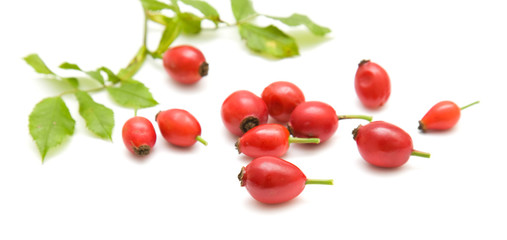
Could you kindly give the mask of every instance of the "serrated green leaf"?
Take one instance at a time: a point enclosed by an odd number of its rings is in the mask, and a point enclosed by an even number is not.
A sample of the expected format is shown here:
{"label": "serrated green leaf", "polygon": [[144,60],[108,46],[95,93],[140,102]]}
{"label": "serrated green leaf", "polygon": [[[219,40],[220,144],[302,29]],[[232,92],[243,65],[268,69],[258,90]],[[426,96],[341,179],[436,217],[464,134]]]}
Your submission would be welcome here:
{"label": "serrated green leaf", "polygon": [[98,69],[98,70],[106,73],[108,77],[108,81],[112,82],[113,83],[119,83],[117,82],[121,81],[119,77],[115,74],[110,69],[105,67],[102,67]]}
{"label": "serrated green leaf", "polygon": [[145,10],[152,11],[160,11],[164,9],[170,9],[174,10],[174,7],[165,3],[155,0],[140,0],[142,5]]}
{"label": "serrated green leaf", "polygon": [[147,15],[148,19],[154,22],[164,25],[166,25],[172,22],[172,18],[171,18],[159,13],[148,12]]}
{"label": "serrated green leaf", "polygon": [[65,138],[72,135],[74,131],[75,122],[70,113],[65,103],[61,97],[52,97],[44,99],[35,106],[29,117],[29,130],[32,137],[35,141],[37,145],[43,162],[48,151],[62,143]]}
{"label": "serrated green leaf", "polygon": [[185,12],[178,15],[179,19],[181,19],[182,27],[182,31],[187,34],[196,34],[200,32],[201,30],[201,26],[202,18],[199,17],[192,13],[186,12]]}
{"label": "serrated green leaf", "polygon": [[295,26],[304,25],[314,34],[320,36],[322,36],[332,31],[329,28],[319,25],[315,23],[309,18],[305,15],[295,13],[288,17],[278,17],[270,16],[266,15],[266,17],[281,21],[283,23],[289,26]]}
{"label": "serrated green leaf", "polygon": [[[85,71],[80,68],[77,64],[70,63],[68,62],[63,62],[59,67],[59,68],[69,70],[75,70],[80,71],[86,74],[93,79],[97,80],[97,81],[103,85],[105,84],[103,76],[101,74],[101,68],[98,69],[94,71]],[[72,78],[70,78],[63,78],[68,80]]]}
{"label": "serrated green leaf", "polygon": [[198,10],[203,14],[205,18],[210,20],[214,22],[217,25],[220,20],[220,18],[219,14],[215,8],[213,7],[208,3],[204,1],[196,0],[181,0],[183,3],[193,7]]}
{"label": "serrated green leaf", "polygon": [[249,0],[231,0],[231,7],[235,18],[237,22],[240,22],[246,19],[254,16],[257,15],[256,11],[254,10],[252,2]]}
{"label": "serrated green leaf", "polygon": [[126,68],[121,69],[117,75],[118,78],[122,80],[127,80],[133,77],[134,74],[140,69],[143,64],[145,59],[148,52],[148,51],[145,45],[144,45],[142,46],[141,46],[137,53],[134,57],[129,63]]}
{"label": "serrated green leaf", "polygon": [[122,106],[135,109],[145,108],[154,106],[159,103],[153,99],[152,95],[149,90],[145,85],[138,81],[132,80],[124,80],[119,87],[108,87],[107,89],[110,95],[116,102]]}
{"label": "serrated green leaf", "polygon": [[82,91],[77,91],[75,95],[79,103],[79,112],[81,116],[85,119],[87,128],[99,137],[103,139],[107,139],[112,140],[112,132],[114,125],[114,116],[113,111],[105,106],[94,101],[91,96],[87,93]]}
{"label": "serrated green leaf", "polygon": [[294,56],[299,54],[298,46],[295,40],[291,37],[287,35],[276,27],[272,25],[262,28],[249,23],[239,24],[239,29],[241,37],[246,40],[246,43],[249,48],[257,52],[270,55],[275,57],[282,58]]}
{"label": "serrated green leaf", "polygon": [[50,74],[54,75],[54,74],[46,65],[40,57],[36,54],[31,54],[23,58],[27,64],[29,64],[37,73],[44,74]]}
{"label": "serrated green leaf", "polygon": [[166,25],[164,32],[162,34],[159,44],[157,48],[154,52],[153,55],[154,55],[161,58],[161,55],[165,52],[180,33],[182,28],[182,24],[181,20],[178,19],[180,18],[173,18],[171,22],[167,24]]}

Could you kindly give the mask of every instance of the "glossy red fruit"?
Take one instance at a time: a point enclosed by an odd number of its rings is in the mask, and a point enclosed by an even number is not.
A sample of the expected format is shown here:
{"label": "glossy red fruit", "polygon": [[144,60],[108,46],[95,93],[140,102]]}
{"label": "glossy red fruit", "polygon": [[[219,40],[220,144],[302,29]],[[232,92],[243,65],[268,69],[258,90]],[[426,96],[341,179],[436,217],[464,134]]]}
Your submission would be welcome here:
{"label": "glossy red fruit", "polygon": [[163,65],[170,77],[178,82],[185,84],[191,84],[195,83],[208,74],[208,70],[209,66],[202,52],[198,49],[192,46],[186,45],[182,45],[180,46],[172,47],[165,52],[163,56]]}
{"label": "glossy red fruit", "polygon": [[472,103],[461,108],[452,101],[441,101],[433,106],[423,117],[419,122],[419,126],[418,128],[424,132],[431,130],[446,130],[450,129],[456,125],[460,118],[461,110],[462,110],[480,102],[478,101]]}
{"label": "glossy red fruit", "polygon": [[266,105],[261,98],[251,92],[244,90],[239,90],[228,96],[224,101],[221,108],[221,114],[222,120],[226,128],[233,134],[237,136],[241,136],[250,129],[258,125],[267,123],[268,119],[268,110]]}
{"label": "glossy red fruit", "polygon": [[244,186],[253,198],[263,203],[272,204],[280,203],[288,201],[298,196],[303,190],[306,184],[323,184],[332,185],[334,180],[319,180],[307,179],[305,175],[298,167],[291,163],[277,157],[267,156],[263,156],[255,159],[245,167],[242,168],[240,173],[238,176],[242,186]]}
{"label": "glossy red fruit", "polygon": [[274,82],[267,86],[262,92],[261,96],[263,100],[267,105],[270,116],[280,122],[288,122],[291,114],[295,107],[301,103],[305,102],[305,97],[302,91],[294,84],[289,82],[283,81],[277,81],[279,82]]}
{"label": "glossy red fruit", "polygon": [[357,115],[337,115],[333,107],[325,103],[317,101],[309,101],[300,104],[293,110],[288,125],[291,132],[295,137],[308,138],[319,138],[321,143],[327,141],[336,131],[338,127],[338,121],[341,119],[349,119],[356,118],[371,121],[371,116]]}
{"label": "glossy red fruit", "polygon": [[236,143],[236,147],[239,152],[251,157],[272,156],[279,157],[285,154],[289,148],[290,143],[312,143],[316,144],[321,141],[317,138],[297,138],[291,137],[287,128],[279,124],[263,124],[253,128],[240,137]]}
{"label": "glossy red fruit", "polygon": [[178,109],[170,109],[165,111],[161,111],[156,115],[156,119],[161,133],[165,139],[165,140],[174,145],[182,147],[186,147],[191,146],[198,141],[207,146],[207,142],[201,137],[201,127],[199,123],[195,117],[186,110]]}
{"label": "glossy red fruit", "polygon": [[391,88],[390,79],[386,71],[379,65],[369,60],[362,60],[359,64],[355,77],[355,91],[361,102],[365,107],[373,109],[378,108],[384,105],[387,101],[389,97],[391,92]]}
{"label": "glossy red fruit", "polygon": [[354,138],[356,142],[359,151],[364,160],[375,166],[387,168],[393,168],[401,166],[406,163],[411,155],[429,158],[430,154],[413,149],[413,143],[410,135],[400,128],[392,124],[381,121],[375,121],[363,126],[360,126],[353,131]]}
{"label": "glossy red fruit", "polygon": [[156,142],[156,133],[154,128],[151,122],[147,119],[143,117],[137,116],[131,118],[124,123],[122,130],[122,135],[123,141],[128,150],[137,156],[141,156],[148,155]]}

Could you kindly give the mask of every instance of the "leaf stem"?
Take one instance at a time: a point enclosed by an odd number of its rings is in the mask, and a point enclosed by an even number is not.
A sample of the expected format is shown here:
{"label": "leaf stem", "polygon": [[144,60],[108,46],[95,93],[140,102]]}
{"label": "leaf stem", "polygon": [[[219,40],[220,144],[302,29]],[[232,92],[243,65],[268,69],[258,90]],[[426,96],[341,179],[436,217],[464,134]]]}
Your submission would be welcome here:
{"label": "leaf stem", "polygon": [[306,184],[314,184],[329,185],[333,185],[333,179],[307,179],[306,182]]}
{"label": "leaf stem", "polygon": [[81,90],[76,88],[66,91],[63,92],[58,95],[58,97],[60,97],[69,94],[73,94],[79,91],[86,92],[93,92],[100,91],[109,87],[113,86],[115,84],[110,84],[112,85],[104,85],[100,87],[85,90]]}
{"label": "leaf stem", "polygon": [[416,150],[413,150],[411,154],[413,156],[423,157],[426,158],[430,158],[430,153],[420,151]]}
{"label": "leaf stem", "polygon": [[467,105],[460,108],[460,110],[463,110],[469,107],[479,103],[481,101],[476,101],[472,103]]}
{"label": "leaf stem", "polygon": [[373,118],[372,116],[362,115],[337,115],[339,120],[344,119],[361,119],[366,120],[370,122],[371,122]]}
{"label": "leaf stem", "polygon": [[144,23],[143,40],[143,45],[146,49],[147,47],[147,37],[148,21],[148,11],[146,10],[144,10]]}

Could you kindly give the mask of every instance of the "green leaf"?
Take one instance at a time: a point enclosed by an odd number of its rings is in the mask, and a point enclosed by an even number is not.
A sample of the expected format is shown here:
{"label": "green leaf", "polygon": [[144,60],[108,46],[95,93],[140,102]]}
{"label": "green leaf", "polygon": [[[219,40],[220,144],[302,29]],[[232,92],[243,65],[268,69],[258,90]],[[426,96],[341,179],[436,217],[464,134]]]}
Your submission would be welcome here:
{"label": "green leaf", "polygon": [[71,70],[75,70],[80,71],[86,74],[93,79],[97,80],[97,81],[103,85],[104,85],[104,79],[102,75],[101,74],[101,70],[100,68],[94,71],[85,71],[83,70],[76,64],[65,62],[58,66],[62,69]]}
{"label": "green leaf", "polygon": [[107,139],[112,140],[112,130],[114,126],[114,115],[112,110],[108,108],[101,104],[95,102],[88,93],[81,91],[77,91],[75,95],[79,103],[79,112],[81,116],[85,119],[87,128],[92,132],[98,136],[103,139]]}
{"label": "green leaf", "polygon": [[164,9],[170,9],[174,10],[174,7],[165,3],[159,1],[153,0],[140,0],[142,5],[145,10],[152,11],[160,11]]}
{"label": "green leaf", "polygon": [[112,82],[113,83],[119,83],[117,82],[121,81],[119,77],[115,74],[108,68],[104,67],[99,68],[98,70],[106,73],[108,77],[108,81]]}
{"label": "green leaf", "polygon": [[246,43],[249,48],[257,52],[270,55],[275,57],[282,58],[294,56],[299,54],[298,46],[295,40],[291,37],[287,35],[276,27],[272,25],[262,28],[249,23],[239,24],[239,29],[241,37],[246,40]]}
{"label": "green leaf", "polygon": [[64,77],[66,78],[61,78],[65,81],[69,83],[72,87],[77,88],[79,85],[78,79],[74,77]]}
{"label": "green leaf", "polygon": [[26,62],[28,64],[38,73],[43,74],[50,74],[54,75],[54,74],[46,65],[42,60],[37,54],[31,54],[23,58]]}
{"label": "green leaf", "polygon": [[145,108],[154,106],[159,103],[153,99],[152,95],[149,90],[145,85],[138,81],[132,80],[124,80],[119,87],[108,87],[107,89],[110,95],[116,102],[122,106],[135,109]]}
{"label": "green leaf", "polygon": [[75,70],[82,71],[80,67],[76,64],[66,62],[62,63],[59,67],[59,68],[69,70]]}
{"label": "green leaf", "polygon": [[231,0],[231,7],[235,18],[237,22],[241,22],[241,21],[254,16],[257,15],[250,0]]}
{"label": "green leaf", "polygon": [[127,80],[133,77],[134,74],[140,69],[143,64],[145,59],[148,52],[146,46],[144,45],[142,46],[141,46],[137,53],[134,57],[129,63],[126,68],[121,69],[117,75],[118,78],[122,80]]}
{"label": "green leaf", "polygon": [[52,97],[44,99],[35,106],[29,117],[29,130],[32,137],[35,141],[37,145],[43,162],[48,151],[62,143],[65,138],[72,135],[74,132],[74,128],[75,122],[70,113],[65,103],[61,97]]}
{"label": "green leaf", "polygon": [[154,22],[164,25],[166,25],[172,22],[172,18],[171,18],[159,13],[155,13],[149,12],[147,14],[148,19]]}
{"label": "green leaf", "polygon": [[193,7],[200,11],[204,16],[205,18],[210,20],[214,22],[216,26],[220,21],[220,18],[219,14],[216,9],[206,2],[205,1],[195,0],[181,0],[183,3]]}
{"label": "green leaf", "polygon": [[283,17],[265,16],[273,19],[278,20],[285,24],[289,26],[295,26],[304,25],[314,34],[320,36],[322,36],[332,31],[329,28],[319,25],[315,23],[309,18],[305,15],[297,14],[297,13],[287,17]]}
{"label": "green leaf", "polygon": [[180,19],[178,18],[173,18],[171,22],[167,24],[166,25],[164,32],[162,34],[159,44],[157,48],[154,52],[153,54],[157,57],[161,58],[161,55],[165,52],[180,33],[182,28],[182,24]]}
{"label": "green leaf", "polygon": [[192,13],[186,12],[179,14],[179,16],[177,16],[181,19],[182,25],[182,31],[187,34],[196,34],[200,32],[201,30],[201,26],[202,18],[199,17]]}

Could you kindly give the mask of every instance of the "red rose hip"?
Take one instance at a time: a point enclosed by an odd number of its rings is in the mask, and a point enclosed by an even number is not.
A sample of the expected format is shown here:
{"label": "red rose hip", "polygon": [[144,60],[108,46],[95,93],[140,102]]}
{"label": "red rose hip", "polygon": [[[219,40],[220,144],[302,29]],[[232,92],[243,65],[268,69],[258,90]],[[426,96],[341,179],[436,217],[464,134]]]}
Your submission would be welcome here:
{"label": "red rose hip", "polygon": [[275,204],[288,201],[298,196],[304,189],[306,184],[320,184],[333,185],[333,179],[320,180],[312,179],[307,179],[304,173],[295,165],[278,157],[264,156],[252,160],[247,166],[242,168],[238,178],[241,182],[241,186],[244,186],[253,198],[263,203],[270,204]]}
{"label": "red rose hip", "polygon": [[160,111],[156,116],[156,120],[158,124],[160,131],[165,140],[174,145],[182,147],[186,147],[191,146],[198,141],[207,146],[207,142],[201,137],[201,127],[199,123],[195,117],[186,110],[178,109],[170,109],[165,111]]}
{"label": "red rose hip", "polygon": [[305,98],[303,92],[294,84],[289,82],[283,81],[277,81],[279,82],[274,82],[267,86],[263,91],[261,95],[262,99],[267,105],[270,116],[280,122],[288,122],[291,114],[295,107],[301,103],[305,102]]}
{"label": "red rose hip", "polygon": [[147,119],[143,117],[137,116],[131,118],[124,123],[122,130],[122,135],[123,141],[128,150],[137,156],[141,156],[148,155],[156,142],[156,133],[154,128],[151,122]]}
{"label": "red rose hip", "polygon": [[312,143],[316,144],[321,141],[317,138],[299,138],[291,137],[289,131],[283,126],[279,124],[263,124],[253,128],[240,137],[236,143],[236,147],[239,152],[251,157],[272,156],[279,157],[285,154],[289,148],[290,143]]}
{"label": "red rose hip", "polygon": [[480,103],[477,101],[460,108],[460,107],[451,101],[441,101],[433,106],[423,117],[419,122],[419,129],[424,132],[431,130],[438,130],[436,131],[446,130],[450,129],[456,125],[460,118],[461,110],[465,109],[471,106]]}
{"label": "red rose hip", "polygon": [[192,46],[186,45],[182,45],[180,46],[172,47],[165,52],[163,56],[163,65],[170,77],[180,83],[185,84],[191,84],[195,83],[208,74],[208,70],[209,66],[202,52],[198,49]]}
{"label": "red rose hip", "polygon": [[373,109],[378,108],[384,105],[387,101],[390,95],[391,91],[390,79],[386,71],[379,65],[369,60],[362,60],[359,64],[355,77],[355,90],[358,97],[361,102],[365,107]]}
{"label": "red rose hip", "polygon": [[357,127],[353,132],[354,137],[360,154],[367,162],[377,167],[392,168],[399,167],[406,163],[411,155],[429,158],[430,154],[413,149],[413,143],[410,135],[400,128],[392,124],[381,121],[376,121],[365,125]]}
{"label": "red rose hip", "polygon": [[338,127],[338,121],[341,119],[362,119],[371,121],[372,117],[371,116],[357,115],[337,115],[333,107],[325,103],[317,101],[309,101],[300,104],[294,109],[289,120],[289,128],[293,136],[304,138],[319,138],[321,143],[327,141],[336,131]]}
{"label": "red rose hip", "polygon": [[243,90],[239,90],[229,95],[224,101],[221,107],[221,114],[222,120],[226,128],[233,134],[237,136],[241,136],[250,129],[258,125],[267,123],[268,119],[268,110],[266,105],[261,98],[249,91]]}

